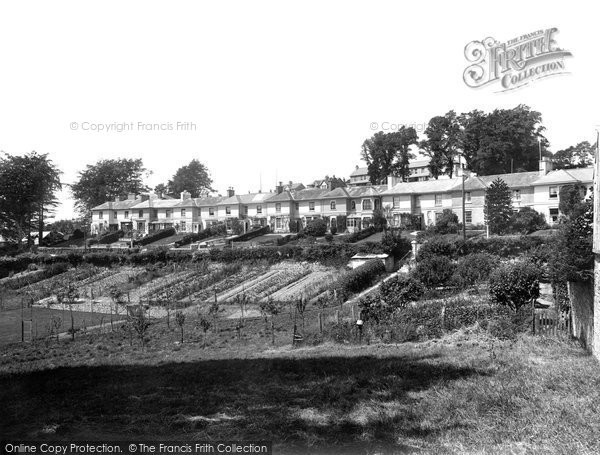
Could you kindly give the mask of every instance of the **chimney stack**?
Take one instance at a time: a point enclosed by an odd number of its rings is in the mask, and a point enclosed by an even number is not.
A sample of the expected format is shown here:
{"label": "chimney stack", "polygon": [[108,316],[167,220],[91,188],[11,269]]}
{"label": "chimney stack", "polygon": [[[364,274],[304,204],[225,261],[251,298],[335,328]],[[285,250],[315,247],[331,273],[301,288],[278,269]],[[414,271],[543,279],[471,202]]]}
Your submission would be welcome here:
{"label": "chimney stack", "polygon": [[234,191],[233,187],[229,187],[227,191],[227,196],[229,197],[233,197],[235,195],[235,191]]}
{"label": "chimney stack", "polygon": [[277,194],[281,194],[283,191],[283,185],[281,181],[280,180],[278,187],[277,185],[276,192]]}
{"label": "chimney stack", "polygon": [[188,191],[184,191],[180,193],[181,201],[183,201],[187,200],[191,198],[191,194]]}
{"label": "chimney stack", "polygon": [[127,198],[127,200],[135,200],[136,198],[136,197],[135,193],[128,193]]}
{"label": "chimney stack", "polygon": [[546,175],[546,174],[552,170],[553,164],[549,157],[542,157],[539,162],[539,175],[542,176]]}

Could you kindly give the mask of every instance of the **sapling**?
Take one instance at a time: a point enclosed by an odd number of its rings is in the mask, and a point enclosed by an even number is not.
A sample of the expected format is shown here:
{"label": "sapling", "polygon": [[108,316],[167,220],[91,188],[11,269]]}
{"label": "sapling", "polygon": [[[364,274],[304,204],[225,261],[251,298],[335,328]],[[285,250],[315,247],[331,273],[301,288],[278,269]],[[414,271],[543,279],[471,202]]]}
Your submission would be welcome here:
{"label": "sapling", "polygon": [[206,346],[207,331],[210,329],[211,325],[210,321],[207,319],[203,317],[201,317],[199,321],[200,328],[203,330],[203,348],[207,347]]}
{"label": "sapling", "polygon": [[177,324],[180,328],[181,334],[181,342],[183,345],[184,341],[184,326],[186,317],[184,313],[181,311],[176,311],[175,316],[175,320]]}

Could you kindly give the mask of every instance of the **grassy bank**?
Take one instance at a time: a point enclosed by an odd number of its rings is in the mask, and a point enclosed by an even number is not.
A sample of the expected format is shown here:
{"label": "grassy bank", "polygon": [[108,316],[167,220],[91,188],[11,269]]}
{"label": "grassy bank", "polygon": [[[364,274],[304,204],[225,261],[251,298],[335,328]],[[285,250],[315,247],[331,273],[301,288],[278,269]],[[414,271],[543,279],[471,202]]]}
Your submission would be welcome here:
{"label": "grassy bank", "polygon": [[175,345],[176,334],[164,329],[163,338],[154,340],[145,350],[130,345],[122,332],[44,346],[11,346],[0,350],[0,400],[3,404],[0,433],[7,437],[90,439],[114,436],[195,440],[235,439],[275,441],[276,453],[305,452],[309,446],[312,453],[364,453],[380,448],[403,452],[454,453],[599,453],[600,449],[597,432],[600,427],[600,366],[572,342],[524,336],[515,342],[493,340],[481,331],[455,333],[435,342],[361,346],[328,344],[291,350],[286,340],[271,348],[267,337],[258,336],[250,340],[237,340],[232,332],[228,342],[217,342],[203,350],[199,341]]}

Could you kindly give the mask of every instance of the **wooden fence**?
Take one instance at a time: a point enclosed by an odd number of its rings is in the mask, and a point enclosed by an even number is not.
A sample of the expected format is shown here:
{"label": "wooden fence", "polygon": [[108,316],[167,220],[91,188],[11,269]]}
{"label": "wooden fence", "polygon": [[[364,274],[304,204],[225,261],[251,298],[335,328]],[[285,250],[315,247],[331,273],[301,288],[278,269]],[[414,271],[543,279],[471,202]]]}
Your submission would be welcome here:
{"label": "wooden fence", "polygon": [[536,310],[533,320],[533,333],[537,335],[556,336],[560,334],[569,334],[571,330],[571,318],[563,313],[559,313],[554,309],[550,309],[548,310]]}

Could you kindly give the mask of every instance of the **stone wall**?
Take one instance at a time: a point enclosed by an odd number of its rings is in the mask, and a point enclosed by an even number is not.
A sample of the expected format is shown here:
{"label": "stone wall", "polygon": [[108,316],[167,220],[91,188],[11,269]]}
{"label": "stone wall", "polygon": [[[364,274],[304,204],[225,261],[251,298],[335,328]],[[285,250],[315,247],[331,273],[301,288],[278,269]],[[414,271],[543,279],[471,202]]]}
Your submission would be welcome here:
{"label": "stone wall", "polygon": [[594,292],[594,307],[593,309],[594,317],[593,328],[594,326],[593,340],[593,344],[592,351],[598,360],[600,360],[600,254],[595,254],[594,283],[595,281]]}
{"label": "stone wall", "polygon": [[572,335],[579,340],[584,348],[591,352],[594,344],[594,293],[599,291],[594,290],[594,284],[591,280],[587,282],[568,282],[569,297],[571,305]]}

